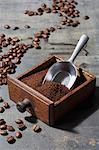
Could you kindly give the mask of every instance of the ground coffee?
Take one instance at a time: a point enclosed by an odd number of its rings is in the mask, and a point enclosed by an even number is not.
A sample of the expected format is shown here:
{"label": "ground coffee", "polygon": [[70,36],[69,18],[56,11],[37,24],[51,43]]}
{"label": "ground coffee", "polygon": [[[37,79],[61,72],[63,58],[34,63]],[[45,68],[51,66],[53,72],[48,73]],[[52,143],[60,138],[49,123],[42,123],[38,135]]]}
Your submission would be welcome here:
{"label": "ground coffee", "polygon": [[48,70],[44,70],[42,71],[41,71],[35,74],[33,74],[29,76],[22,79],[21,81],[25,83],[26,84],[39,92],[54,102],[55,102],[61,98],[69,92],[69,89],[66,87],[58,83],[54,82],[46,81],[43,85],[42,82],[47,71]]}

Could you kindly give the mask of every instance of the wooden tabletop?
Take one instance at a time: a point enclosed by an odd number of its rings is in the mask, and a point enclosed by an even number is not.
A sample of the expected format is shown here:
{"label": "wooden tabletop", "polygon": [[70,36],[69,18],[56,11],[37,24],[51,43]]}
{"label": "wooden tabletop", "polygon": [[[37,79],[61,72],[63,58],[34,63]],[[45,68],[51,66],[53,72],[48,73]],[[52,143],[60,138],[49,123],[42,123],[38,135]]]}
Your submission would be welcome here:
{"label": "wooden tabletop", "polygon": [[[54,128],[50,127],[39,120],[36,122],[41,126],[42,130],[39,134],[32,132],[32,126],[35,122],[35,120],[31,119],[32,123],[30,123],[29,118],[30,114],[26,112],[22,114],[17,111],[16,106],[9,98],[8,88],[7,85],[0,86],[0,94],[11,106],[10,110],[6,110],[3,114],[0,114],[0,118],[4,118],[10,124],[11,124],[17,129],[15,125],[15,118],[20,117],[24,119],[26,124],[27,128],[23,133],[22,139],[18,140],[12,145],[8,144],[5,137],[0,136],[0,149],[7,150],[17,150],[15,149],[24,150],[79,150],[77,149],[86,150],[99,150],[99,109],[98,111],[99,105],[99,71],[99,33],[99,4],[98,0],[83,0],[81,1],[77,0],[78,2],[77,8],[80,10],[80,18],[77,19],[80,20],[80,24],[77,28],[64,26],[62,30],[58,29],[54,32],[51,35],[46,43],[43,39],[41,45],[42,49],[29,49],[22,59],[21,64],[17,66],[16,73],[12,76],[17,76],[33,66],[39,63],[43,60],[52,55],[60,56],[66,60],[70,57],[77,42],[82,34],[86,33],[90,38],[86,47],[82,51],[76,59],[75,64],[80,65],[84,69],[92,73],[96,76],[96,90],[95,95],[93,99],[93,104],[87,106],[83,108],[75,110],[67,116]],[[47,14],[45,13],[41,16],[32,16],[30,17],[24,14],[24,10],[35,10],[44,2],[50,6],[51,6],[51,0],[9,0],[11,1],[5,0],[0,0],[0,32],[12,37],[17,36],[24,42],[31,42],[27,38],[33,36],[34,33],[43,29],[51,26],[55,26],[59,25],[60,18],[59,18],[58,14]],[[11,27],[11,29],[6,29],[4,27],[5,24],[9,24]],[[8,50],[8,48],[4,48],[2,52],[0,49],[0,55]],[[84,15],[88,15],[90,17],[88,20],[84,20]],[[17,26],[20,28],[17,30],[13,30],[12,27]],[[31,28],[27,29],[23,27],[26,25],[30,25]],[[9,135],[15,134],[10,133]]]}

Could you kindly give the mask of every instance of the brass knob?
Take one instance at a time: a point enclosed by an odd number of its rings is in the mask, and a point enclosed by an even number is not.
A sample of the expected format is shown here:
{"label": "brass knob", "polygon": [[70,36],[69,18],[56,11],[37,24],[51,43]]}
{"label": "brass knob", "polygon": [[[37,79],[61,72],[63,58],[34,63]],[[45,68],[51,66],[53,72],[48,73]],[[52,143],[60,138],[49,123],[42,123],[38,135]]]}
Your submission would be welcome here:
{"label": "brass knob", "polygon": [[22,113],[25,112],[28,107],[31,107],[31,103],[30,100],[26,99],[25,98],[22,102],[18,102],[16,105],[17,109]]}

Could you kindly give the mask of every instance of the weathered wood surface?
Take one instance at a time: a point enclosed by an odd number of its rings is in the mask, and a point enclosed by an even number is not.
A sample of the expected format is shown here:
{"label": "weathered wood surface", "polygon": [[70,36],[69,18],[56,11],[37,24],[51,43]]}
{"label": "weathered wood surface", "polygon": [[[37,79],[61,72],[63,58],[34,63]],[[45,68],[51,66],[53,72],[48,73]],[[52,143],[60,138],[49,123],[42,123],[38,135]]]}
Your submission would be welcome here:
{"label": "weathered wood surface", "polygon": [[[0,137],[0,149],[7,150],[17,149],[24,150],[57,150],[75,150],[80,149],[84,150],[85,149],[89,150],[94,149],[99,150],[99,109],[99,94],[98,90],[99,82],[99,49],[98,51],[99,43],[99,4],[98,0],[86,0],[78,1],[79,3],[78,7],[81,12],[81,24],[77,28],[67,27],[64,29],[55,31],[50,37],[48,44],[42,44],[42,49],[38,50],[32,49],[27,52],[22,60],[21,64],[18,67],[15,74],[12,76],[16,76],[30,68],[34,65],[40,62],[50,55],[55,54],[64,58],[68,59],[72,52],[74,47],[82,33],[86,33],[89,35],[90,39],[88,43],[86,48],[88,52],[88,56],[85,56],[85,51],[82,51],[77,58],[76,63],[80,65],[85,69],[91,72],[96,75],[97,79],[97,87],[95,95],[93,99],[94,104],[89,107],[80,109],[81,110],[76,110],[72,113],[66,117],[54,128],[50,127],[38,120],[36,121],[41,125],[42,131],[40,134],[33,133],[31,128],[32,124],[26,121],[27,129],[23,134],[23,138],[16,141],[16,143],[12,145],[8,145],[4,137]],[[46,2],[50,5],[52,1],[46,0],[9,0],[11,1],[5,0],[0,0],[0,33],[4,33],[9,36],[17,36],[17,35],[21,38],[25,40],[28,36],[33,36],[34,32],[46,27],[56,24],[56,22],[59,22],[59,18],[54,14],[45,14],[42,16],[33,17],[29,17],[24,15],[24,9],[35,9],[39,7],[42,2]],[[0,113],[0,117],[4,117],[8,123],[12,123],[13,126],[15,126],[14,119],[20,116],[25,117],[30,115],[27,113],[21,114],[16,110],[15,105],[12,101],[9,101],[9,97],[8,92],[7,86],[2,86],[0,89],[0,94],[4,97],[7,102],[8,100],[12,108],[8,110],[1,114]],[[14,31],[11,29],[7,30],[2,27],[6,24],[10,24],[12,26],[19,26],[21,29]],[[84,15],[89,15],[90,19],[86,21],[82,19]],[[26,30],[24,27],[25,24],[30,24],[31,28]],[[6,47],[2,52],[6,52]]]}

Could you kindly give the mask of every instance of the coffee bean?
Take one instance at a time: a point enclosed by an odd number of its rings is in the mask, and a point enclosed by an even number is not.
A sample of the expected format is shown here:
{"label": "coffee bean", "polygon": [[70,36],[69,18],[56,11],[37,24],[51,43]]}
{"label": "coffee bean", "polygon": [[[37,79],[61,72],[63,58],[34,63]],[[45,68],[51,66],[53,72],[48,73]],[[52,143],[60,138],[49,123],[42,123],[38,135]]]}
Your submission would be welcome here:
{"label": "coffee bean", "polygon": [[21,124],[17,124],[19,125],[17,126],[19,130],[23,131],[24,129],[25,131],[26,127],[22,122]]}
{"label": "coffee bean", "polygon": [[5,124],[1,125],[0,126],[1,131],[2,130],[6,130],[7,129],[7,125]]}
{"label": "coffee bean", "polygon": [[3,98],[1,96],[0,99],[0,103],[3,102]]}
{"label": "coffee bean", "polygon": [[51,13],[51,9],[48,7],[46,8],[45,9],[46,14],[47,13]]}
{"label": "coffee bean", "polygon": [[34,14],[34,12],[33,11],[29,11],[28,14],[28,16],[33,16]]}
{"label": "coffee bean", "polygon": [[7,137],[7,141],[10,145],[11,144],[15,143],[15,139],[14,136],[11,136]]}
{"label": "coffee bean", "polygon": [[6,77],[2,79],[2,82],[5,86],[7,83],[7,78]]}
{"label": "coffee bean", "polygon": [[15,136],[17,137],[15,138],[21,138],[22,137],[22,133],[20,132],[16,132]]}
{"label": "coffee bean", "polygon": [[8,135],[7,131],[5,130],[0,130],[0,135],[1,135],[5,136]]}
{"label": "coffee bean", "polygon": [[7,126],[7,130],[12,132],[16,130],[12,127],[13,126],[8,125]]}
{"label": "coffee bean", "polygon": [[24,14],[28,14],[29,12],[29,10],[25,10]]}
{"label": "coffee bean", "polygon": [[35,37],[33,40],[33,41],[38,42],[40,41],[39,38]]}
{"label": "coffee bean", "polygon": [[39,17],[40,16],[43,15],[43,12],[38,12]]}
{"label": "coffee bean", "polygon": [[15,122],[18,124],[23,124],[23,120],[21,119],[17,119]]}
{"label": "coffee bean", "polygon": [[11,29],[15,30],[18,30],[20,28],[16,26]]}
{"label": "coffee bean", "polygon": [[55,28],[54,27],[50,27],[50,31],[53,32],[55,31]]}
{"label": "coffee bean", "polygon": [[6,124],[5,120],[4,119],[0,119],[0,125],[2,125]]}
{"label": "coffee bean", "polygon": [[34,132],[40,132],[41,130],[40,126],[36,124],[35,125],[34,124],[32,128]]}
{"label": "coffee bean", "polygon": [[8,25],[4,25],[5,30],[6,29],[10,29],[10,26]]}
{"label": "coffee bean", "polygon": [[46,8],[48,6],[44,3],[42,3],[41,6],[41,8]]}
{"label": "coffee bean", "polygon": [[40,49],[42,48],[38,45],[40,44],[36,44],[34,45],[33,45],[35,49]]}
{"label": "coffee bean", "polygon": [[31,48],[35,47],[31,44],[26,45],[29,47],[27,48]]}
{"label": "coffee bean", "polygon": [[84,16],[83,18],[86,20],[90,19],[89,18],[89,16]]}
{"label": "coffee bean", "polygon": [[23,27],[27,29],[31,27],[29,25],[25,25],[25,26]]}
{"label": "coffee bean", "polygon": [[5,36],[6,35],[2,33],[1,35],[0,33],[0,38],[4,38]]}
{"label": "coffee bean", "polygon": [[34,12],[35,17],[37,14],[38,16],[38,12]]}
{"label": "coffee bean", "polygon": [[43,14],[43,9],[42,8],[38,8],[37,10],[38,12],[42,12]]}
{"label": "coffee bean", "polygon": [[3,105],[3,107],[7,109],[10,108],[10,104],[9,106],[8,102],[4,102]]}
{"label": "coffee bean", "polygon": [[[0,107],[0,113],[3,113],[5,110],[3,107]],[[3,80],[3,79],[2,78],[2,80]]]}
{"label": "coffee bean", "polygon": [[20,41],[18,37],[13,37],[12,40],[14,42],[19,42]]}

